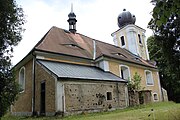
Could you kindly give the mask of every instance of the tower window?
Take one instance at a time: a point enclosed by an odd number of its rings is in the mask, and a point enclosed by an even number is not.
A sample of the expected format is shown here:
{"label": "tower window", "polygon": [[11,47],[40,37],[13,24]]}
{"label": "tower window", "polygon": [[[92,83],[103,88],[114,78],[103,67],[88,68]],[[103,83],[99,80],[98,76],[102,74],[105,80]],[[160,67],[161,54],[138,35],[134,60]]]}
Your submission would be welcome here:
{"label": "tower window", "polygon": [[112,100],[112,92],[107,92],[107,100]]}
{"label": "tower window", "polygon": [[124,36],[121,36],[121,45],[122,47],[126,45],[125,44]]}
{"label": "tower window", "polygon": [[142,44],[142,40],[140,34],[138,34],[139,42],[141,44]]}

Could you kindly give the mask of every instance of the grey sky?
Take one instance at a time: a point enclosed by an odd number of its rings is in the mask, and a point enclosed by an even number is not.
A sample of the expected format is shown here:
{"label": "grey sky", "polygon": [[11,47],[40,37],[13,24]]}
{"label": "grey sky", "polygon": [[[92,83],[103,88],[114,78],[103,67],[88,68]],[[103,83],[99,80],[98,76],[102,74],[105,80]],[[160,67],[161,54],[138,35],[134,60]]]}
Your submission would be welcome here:
{"label": "grey sky", "polygon": [[151,30],[147,29],[147,25],[151,18],[150,12],[152,11],[153,7],[149,0],[17,0],[17,4],[21,6],[24,10],[26,17],[27,22],[24,26],[26,30],[23,34],[23,38],[19,45],[15,49],[14,56],[12,60],[13,64],[14,65],[26,56],[34,46],[46,33],[52,26],[56,26],[60,28],[67,29],[68,31],[68,22],[67,24],[68,15],[71,10],[71,3],[73,3],[73,8],[76,15],[77,21],[77,32],[85,35],[92,38],[112,44],[113,44],[113,39],[110,34],[117,30],[118,30],[117,19],[118,15],[122,12],[124,8],[129,11],[136,16],[136,22],[135,24],[145,29],[146,29],[146,36],[148,37],[152,34]]}

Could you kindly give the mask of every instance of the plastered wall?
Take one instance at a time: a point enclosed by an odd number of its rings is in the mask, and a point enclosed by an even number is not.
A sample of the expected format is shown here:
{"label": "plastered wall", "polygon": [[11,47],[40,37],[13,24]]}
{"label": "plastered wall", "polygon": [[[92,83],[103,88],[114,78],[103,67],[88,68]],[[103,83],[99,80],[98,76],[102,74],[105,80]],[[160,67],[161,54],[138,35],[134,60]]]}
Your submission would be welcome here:
{"label": "plastered wall", "polygon": [[[129,67],[130,73],[130,78],[132,79],[136,71],[142,78],[141,81],[141,87],[145,90],[151,90],[153,94],[154,93],[157,93],[158,95],[158,101],[159,101],[163,100],[161,98],[161,92],[159,80],[158,72],[157,70],[153,70],[147,67],[141,67],[137,65],[133,66],[134,65],[123,62],[108,61],[109,63],[109,68],[110,72],[111,72],[117,75],[118,76],[120,76],[120,70],[119,65],[125,65]],[[149,87],[146,83],[145,74],[145,70],[150,70],[152,73],[153,80],[154,84],[153,85],[149,85]],[[153,102],[153,97],[152,100]]]}

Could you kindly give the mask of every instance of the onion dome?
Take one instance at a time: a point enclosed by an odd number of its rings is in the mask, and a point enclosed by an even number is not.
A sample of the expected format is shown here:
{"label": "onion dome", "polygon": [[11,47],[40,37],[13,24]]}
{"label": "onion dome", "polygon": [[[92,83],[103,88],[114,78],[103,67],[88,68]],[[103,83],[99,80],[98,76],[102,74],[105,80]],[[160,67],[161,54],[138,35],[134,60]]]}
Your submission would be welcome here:
{"label": "onion dome", "polygon": [[127,9],[123,9],[123,12],[119,14],[118,19],[118,25],[120,28],[126,25],[131,24],[135,24],[136,19],[135,15],[133,15],[128,11],[125,10]]}
{"label": "onion dome", "polygon": [[74,12],[72,10],[68,15],[69,19],[76,19],[76,16]]}

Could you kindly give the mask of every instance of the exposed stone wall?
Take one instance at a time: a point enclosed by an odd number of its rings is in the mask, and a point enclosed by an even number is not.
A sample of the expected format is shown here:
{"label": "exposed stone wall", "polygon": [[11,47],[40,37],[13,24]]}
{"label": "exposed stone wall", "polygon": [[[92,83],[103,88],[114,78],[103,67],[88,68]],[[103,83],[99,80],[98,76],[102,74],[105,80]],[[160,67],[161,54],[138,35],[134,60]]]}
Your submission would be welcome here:
{"label": "exposed stone wall", "polygon": [[56,109],[55,104],[55,78],[50,74],[52,73],[50,73],[44,69],[39,65],[37,63],[36,68],[36,90],[35,95],[36,93],[35,98],[36,96],[35,100],[36,98],[35,107],[35,111],[39,113],[40,113],[41,93],[41,83],[44,82],[45,82],[45,108],[46,114],[51,115],[55,114],[55,107]]}
{"label": "exposed stone wall", "polygon": [[[31,59],[29,62],[28,62],[24,65],[25,69],[25,91],[21,93],[19,93],[18,99],[15,103],[13,107],[12,105],[12,114],[19,115],[30,115],[32,111],[32,67],[33,63]],[[19,84],[19,70],[22,68],[16,70],[16,80]]]}
{"label": "exposed stone wall", "polygon": [[134,106],[139,105],[139,93],[135,91],[129,91],[128,95],[129,93],[129,106]]}
{"label": "exposed stone wall", "polygon": [[[88,111],[91,110],[106,110],[116,108],[122,108],[126,107],[125,89],[125,85],[124,83],[108,82],[96,82],[88,81],[86,82],[66,82],[64,83],[65,95],[65,108],[66,112]],[[112,100],[110,97],[111,100],[107,100],[107,92],[111,92],[112,96]]]}

